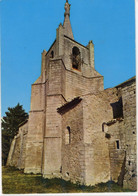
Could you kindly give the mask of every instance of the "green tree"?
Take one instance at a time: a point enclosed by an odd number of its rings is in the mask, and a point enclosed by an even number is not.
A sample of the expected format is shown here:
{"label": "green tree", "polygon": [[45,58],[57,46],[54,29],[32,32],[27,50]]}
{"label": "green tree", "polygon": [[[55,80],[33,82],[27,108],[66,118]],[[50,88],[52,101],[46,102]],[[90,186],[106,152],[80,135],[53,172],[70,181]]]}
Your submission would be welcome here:
{"label": "green tree", "polygon": [[18,128],[21,123],[28,119],[28,115],[20,104],[18,103],[15,107],[11,108],[9,107],[7,112],[4,113],[7,115],[2,118],[2,127],[1,125],[2,129],[2,164],[5,165],[6,163],[12,140],[14,137],[18,132]]}

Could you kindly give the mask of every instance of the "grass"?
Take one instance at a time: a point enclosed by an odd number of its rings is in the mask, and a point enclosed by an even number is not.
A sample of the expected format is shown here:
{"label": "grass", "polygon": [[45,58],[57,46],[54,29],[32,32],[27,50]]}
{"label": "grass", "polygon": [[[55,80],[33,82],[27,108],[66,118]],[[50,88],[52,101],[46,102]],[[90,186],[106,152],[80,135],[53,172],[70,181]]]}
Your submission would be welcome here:
{"label": "grass", "polygon": [[102,192],[133,192],[130,190],[124,189],[115,183],[113,182],[101,183],[95,186],[87,186],[76,184],[74,184],[69,181],[64,181],[66,180],[56,178],[52,179],[45,179],[40,175],[28,174],[24,174],[22,170],[19,170],[13,167],[3,167],[2,170],[2,185],[3,193],[6,194],[32,193],[83,193]]}

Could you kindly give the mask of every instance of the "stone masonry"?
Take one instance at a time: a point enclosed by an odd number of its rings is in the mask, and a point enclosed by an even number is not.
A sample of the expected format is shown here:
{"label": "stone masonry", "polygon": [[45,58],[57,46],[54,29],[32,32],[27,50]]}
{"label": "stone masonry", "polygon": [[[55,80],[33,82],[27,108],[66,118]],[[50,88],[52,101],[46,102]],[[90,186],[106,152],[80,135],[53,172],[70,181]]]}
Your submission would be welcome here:
{"label": "stone masonry", "polygon": [[76,41],[74,39],[70,21],[70,5],[67,0],[65,4],[64,24],[60,24],[56,32],[56,38],[48,51],[43,50],[42,54],[41,75],[32,86],[31,99],[31,104],[28,121],[24,122],[20,125],[18,134],[14,138],[12,142],[7,162],[7,165],[14,166],[20,169],[24,169],[24,173],[41,173],[44,178],[62,177],[63,179],[87,185],[93,185],[111,180],[118,182],[121,186],[135,190],[137,189],[136,152],[137,147],[136,140],[136,82],[134,77],[115,87],[104,90],[103,83],[103,77],[95,70],[94,59],[94,45],[92,41],[89,41],[88,45],[84,46]]}

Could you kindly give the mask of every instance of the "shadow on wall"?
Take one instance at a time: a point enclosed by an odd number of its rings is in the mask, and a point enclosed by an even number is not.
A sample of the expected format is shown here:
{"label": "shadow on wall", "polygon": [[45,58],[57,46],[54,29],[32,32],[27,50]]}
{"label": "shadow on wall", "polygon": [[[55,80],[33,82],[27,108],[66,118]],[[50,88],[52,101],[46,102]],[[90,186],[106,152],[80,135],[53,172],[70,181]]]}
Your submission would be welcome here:
{"label": "shadow on wall", "polygon": [[118,118],[122,118],[121,117],[123,118],[123,110],[122,98],[121,96],[118,102],[112,103],[110,104],[112,108],[113,112],[113,117],[114,119]]}
{"label": "shadow on wall", "polygon": [[126,162],[126,152],[125,150],[125,154],[123,162],[121,169],[120,176],[119,174],[118,180],[118,184],[121,186],[123,186],[124,177],[126,173],[126,168],[125,170]]}

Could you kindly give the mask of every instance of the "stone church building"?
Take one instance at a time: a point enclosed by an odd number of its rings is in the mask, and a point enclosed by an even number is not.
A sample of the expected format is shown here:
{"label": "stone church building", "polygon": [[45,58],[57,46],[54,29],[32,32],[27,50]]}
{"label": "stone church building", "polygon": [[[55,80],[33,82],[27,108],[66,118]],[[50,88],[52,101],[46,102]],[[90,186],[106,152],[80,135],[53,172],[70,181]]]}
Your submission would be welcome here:
{"label": "stone church building", "polygon": [[136,190],[137,179],[136,164],[136,81],[134,77],[115,87],[104,90],[103,80],[103,76],[95,70],[94,59],[94,45],[91,40],[86,47],[74,40],[73,34],[70,21],[70,3],[66,0],[64,18],[64,23],[59,25],[56,32],[56,38],[47,52],[44,50],[42,54],[41,75],[32,86],[31,99],[31,104],[28,121],[24,122],[20,125],[18,134],[14,138],[12,142],[7,162],[7,165],[15,166],[20,169],[24,169],[24,173],[42,173],[44,178],[51,178],[58,177],[75,182],[79,182],[86,185],[93,185],[111,180],[119,183],[125,188],[129,188]]}

